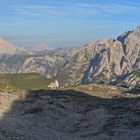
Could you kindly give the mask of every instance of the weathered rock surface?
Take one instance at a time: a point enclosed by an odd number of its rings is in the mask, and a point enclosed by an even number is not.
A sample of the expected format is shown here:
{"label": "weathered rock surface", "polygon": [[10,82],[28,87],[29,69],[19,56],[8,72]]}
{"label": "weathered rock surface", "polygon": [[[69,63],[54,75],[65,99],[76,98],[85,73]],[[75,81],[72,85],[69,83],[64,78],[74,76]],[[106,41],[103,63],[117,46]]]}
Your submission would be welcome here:
{"label": "weathered rock surface", "polygon": [[[32,140],[45,140],[43,139],[52,140],[98,140],[102,140],[106,139],[111,140],[125,140],[123,139],[135,140],[140,139],[140,97],[130,98],[125,98],[123,97],[111,99],[105,99],[98,97],[91,96],[84,93],[73,91],[75,90],[61,91],[51,91],[40,90],[36,91],[32,91],[26,96],[19,99],[15,98],[12,98],[13,103],[8,111],[6,107],[6,112],[3,116],[0,121],[0,140],[26,140],[24,139]],[[1,103],[0,106],[1,107],[3,103],[5,107],[7,101],[6,94],[0,96]],[[8,97],[10,101],[14,94]]]}

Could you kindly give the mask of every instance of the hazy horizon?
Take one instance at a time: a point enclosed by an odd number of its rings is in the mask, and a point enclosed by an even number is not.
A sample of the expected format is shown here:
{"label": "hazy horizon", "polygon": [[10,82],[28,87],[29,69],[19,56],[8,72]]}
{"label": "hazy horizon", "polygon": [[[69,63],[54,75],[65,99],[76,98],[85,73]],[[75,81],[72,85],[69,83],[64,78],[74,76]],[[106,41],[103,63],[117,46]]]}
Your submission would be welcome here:
{"label": "hazy horizon", "polygon": [[7,0],[1,0],[0,5],[1,9],[0,10],[0,36],[3,36],[15,43],[27,47],[31,47],[36,45],[40,43],[46,43],[50,47],[58,48],[63,47],[71,47],[78,46],[84,43],[106,38],[115,38],[119,35],[124,32],[132,29],[140,24],[140,2],[137,0],[133,0],[133,2],[129,0],[102,0],[98,1],[96,0],[92,1],[88,0],[61,0],[61,2],[57,0],[53,0],[53,2],[50,0],[44,2],[44,0],[35,0],[37,1],[32,0],[28,1],[29,0],[11,0],[13,1]]}

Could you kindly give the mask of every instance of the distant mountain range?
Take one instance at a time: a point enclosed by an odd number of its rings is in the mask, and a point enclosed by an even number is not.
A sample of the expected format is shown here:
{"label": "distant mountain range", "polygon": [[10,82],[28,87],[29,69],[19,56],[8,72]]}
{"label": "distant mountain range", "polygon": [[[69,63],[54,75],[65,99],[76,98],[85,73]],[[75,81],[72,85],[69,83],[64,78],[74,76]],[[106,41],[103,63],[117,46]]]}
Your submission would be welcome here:
{"label": "distant mountain range", "polygon": [[127,32],[121,35],[116,39],[107,39],[87,44],[77,48],[56,49],[50,50],[46,45],[42,44],[32,49],[26,49],[15,45],[3,38],[0,38],[0,73],[22,73],[37,72],[56,79],[59,81],[62,86],[66,86],[82,84],[95,83],[101,83],[105,84],[118,85],[133,88],[135,87],[140,88],[140,26],[135,29]]}
{"label": "distant mountain range", "polygon": [[42,43],[37,45],[37,46],[30,48],[22,47],[12,43],[5,38],[4,37],[0,37],[0,55],[10,55],[21,54],[25,53],[23,54],[34,54],[38,53],[37,54],[41,53],[45,53],[51,50],[54,50],[50,48],[47,46],[48,45]]}

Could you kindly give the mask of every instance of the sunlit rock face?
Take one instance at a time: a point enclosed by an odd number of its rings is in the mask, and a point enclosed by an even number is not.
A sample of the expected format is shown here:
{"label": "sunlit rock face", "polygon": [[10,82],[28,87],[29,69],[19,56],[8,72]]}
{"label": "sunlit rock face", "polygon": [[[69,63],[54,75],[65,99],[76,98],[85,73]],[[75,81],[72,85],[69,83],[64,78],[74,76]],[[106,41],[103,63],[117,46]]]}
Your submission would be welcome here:
{"label": "sunlit rock face", "polygon": [[140,27],[137,27],[137,28],[130,32],[126,32],[126,33],[118,37],[118,41],[119,40],[122,42],[124,51],[128,59],[131,66],[132,67],[134,66],[138,58],[139,60],[140,56]]}

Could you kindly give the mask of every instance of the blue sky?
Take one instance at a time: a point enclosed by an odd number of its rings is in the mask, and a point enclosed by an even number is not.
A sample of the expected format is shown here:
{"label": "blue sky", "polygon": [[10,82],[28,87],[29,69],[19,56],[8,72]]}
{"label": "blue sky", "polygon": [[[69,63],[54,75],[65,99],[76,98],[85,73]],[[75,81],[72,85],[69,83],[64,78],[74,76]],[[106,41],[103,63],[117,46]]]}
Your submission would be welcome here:
{"label": "blue sky", "polygon": [[79,45],[83,43],[100,39],[109,38],[114,38],[125,31],[130,30],[134,28],[138,25],[140,25],[140,1],[138,0],[78,0],[0,0],[0,36],[6,37],[16,43],[25,46],[33,46],[39,43],[45,43],[49,45],[47,46],[54,47],[73,47]]}

